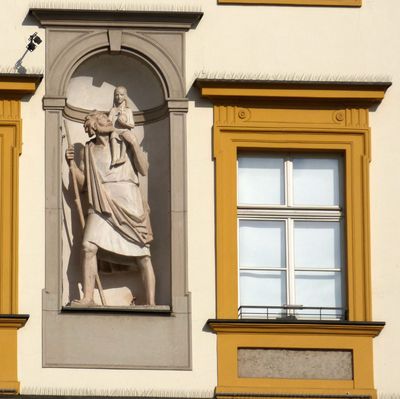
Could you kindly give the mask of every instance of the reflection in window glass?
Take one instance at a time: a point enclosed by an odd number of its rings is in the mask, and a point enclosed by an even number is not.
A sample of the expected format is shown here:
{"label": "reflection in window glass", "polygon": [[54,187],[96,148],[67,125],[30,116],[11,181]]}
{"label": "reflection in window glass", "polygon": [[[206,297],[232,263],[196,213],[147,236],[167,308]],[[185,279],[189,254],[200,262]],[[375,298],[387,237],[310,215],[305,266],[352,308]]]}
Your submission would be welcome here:
{"label": "reflection in window glass", "polygon": [[333,206],[339,206],[340,201],[339,194],[339,159],[335,158],[314,158],[316,157],[303,158],[295,157],[293,160],[293,200],[295,205]]}
{"label": "reflection in window glass", "polygon": [[238,204],[256,204],[275,205],[284,203],[284,159],[281,157],[266,157],[262,155],[252,154],[241,154],[238,159]]}
{"label": "reflection in window glass", "polygon": [[242,306],[263,306],[267,304],[271,306],[280,306],[286,302],[286,283],[285,272],[277,271],[262,271],[258,272],[248,271],[240,271],[240,302]]}
{"label": "reflection in window glass", "polygon": [[241,267],[285,267],[285,253],[286,249],[285,242],[285,222],[280,221],[239,220],[239,263]]}
{"label": "reflection in window glass", "polygon": [[330,222],[314,221],[310,222],[302,221],[296,221],[294,224],[294,260],[296,268],[341,268],[341,249],[340,226],[340,222]]}
{"label": "reflection in window glass", "polygon": [[341,276],[341,272],[326,272],[302,271],[295,273],[295,281],[296,303],[297,304],[305,306],[326,307],[342,307]]}

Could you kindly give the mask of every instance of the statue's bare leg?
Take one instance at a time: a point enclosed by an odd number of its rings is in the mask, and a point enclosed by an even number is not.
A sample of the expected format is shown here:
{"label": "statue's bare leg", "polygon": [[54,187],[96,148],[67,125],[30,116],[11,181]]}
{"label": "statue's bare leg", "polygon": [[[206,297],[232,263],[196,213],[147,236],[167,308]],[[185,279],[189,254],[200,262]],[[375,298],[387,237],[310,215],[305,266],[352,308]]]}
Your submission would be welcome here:
{"label": "statue's bare leg", "polygon": [[95,279],[97,272],[97,255],[98,247],[94,244],[87,241],[84,241],[82,245],[83,259],[83,290],[84,296],[79,302],[79,304],[84,305],[94,305],[94,298]]}
{"label": "statue's bare leg", "polygon": [[155,289],[156,281],[154,271],[151,260],[151,257],[147,256],[137,258],[137,263],[139,266],[145,290],[146,296],[146,304],[153,306],[155,305]]}

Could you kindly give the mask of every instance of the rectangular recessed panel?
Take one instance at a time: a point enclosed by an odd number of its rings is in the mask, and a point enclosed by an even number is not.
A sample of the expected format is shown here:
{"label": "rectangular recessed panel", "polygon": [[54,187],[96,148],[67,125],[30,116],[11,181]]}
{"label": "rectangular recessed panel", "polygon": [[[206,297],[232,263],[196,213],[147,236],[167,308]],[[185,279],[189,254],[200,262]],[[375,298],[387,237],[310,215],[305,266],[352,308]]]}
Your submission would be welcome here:
{"label": "rectangular recessed panel", "polygon": [[353,358],[352,351],[340,350],[314,350],[272,349],[260,349],[238,348],[238,376],[241,378],[274,378],[297,379],[338,380],[353,380]]}

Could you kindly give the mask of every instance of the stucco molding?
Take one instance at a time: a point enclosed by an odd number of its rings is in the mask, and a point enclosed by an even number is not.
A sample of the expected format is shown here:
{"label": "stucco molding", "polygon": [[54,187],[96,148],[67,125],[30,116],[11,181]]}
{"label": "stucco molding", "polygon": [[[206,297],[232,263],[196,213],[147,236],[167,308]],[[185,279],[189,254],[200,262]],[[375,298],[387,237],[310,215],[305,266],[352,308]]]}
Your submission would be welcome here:
{"label": "stucco molding", "polygon": [[283,5],[292,6],[308,6],[331,7],[361,7],[362,3],[362,0],[218,0],[218,4],[230,4],[253,5],[266,5],[285,6]]}
{"label": "stucco molding", "polygon": [[[31,13],[46,29],[46,91],[42,106],[46,113],[46,285],[43,291],[43,367],[154,369],[169,369],[184,370],[191,369],[191,308],[187,280],[186,227],[186,115],[188,108],[185,81],[184,35],[186,30],[194,27],[203,15],[199,12],[135,12],[32,9]],[[81,123],[90,110],[82,109],[67,103],[67,89],[75,71],[90,58],[103,54],[130,55],[148,67],[162,87],[164,98],[151,109],[143,109],[135,113],[135,121],[142,125],[168,118],[169,125],[169,164],[170,178],[167,198],[170,204],[170,266],[171,270],[170,301],[172,307],[170,315],[150,314],[136,314],[64,312],[61,304],[62,242],[61,228],[62,223],[61,169],[64,158],[61,149],[60,127],[63,117]],[[83,338],[95,331],[100,331],[89,348],[84,338],[78,340],[75,334],[78,328]],[[118,340],[113,339],[118,329]],[[67,355],[63,347],[68,347]]]}
{"label": "stucco molding", "polygon": [[[108,31],[104,29],[95,31],[89,30],[86,34],[78,35],[55,46],[50,43],[49,48],[51,63],[46,64],[46,96],[61,97],[65,97],[68,83],[76,68],[86,60],[98,54],[109,52],[110,44]],[[166,97],[181,98],[185,96],[184,71],[179,68],[172,55],[158,43],[147,36],[139,32],[123,31],[121,41],[121,53],[130,54],[140,59],[150,67],[159,78],[162,83]],[[176,35],[179,36],[183,33],[177,32]],[[65,30],[66,34],[70,30]],[[61,32],[57,30],[58,35]]]}
{"label": "stucco molding", "polygon": [[[216,389],[216,397],[221,393],[272,393],[287,394],[310,393],[333,396],[347,394],[377,396],[373,384],[373,340],[382,330],[384,323],[372,322],[370,271],[369,214],[368,180],[371,149],[368,116],[369,107],[380,102],[390,84],[385,82],[291,82],[231,80],[221,79],[200,79],[196,81],[202,95],[214,103],[214,154],[216,161],[216,213],[217,227],[216,236],[217,258],[217,320],[209,320],[208,324],[217,335],[218,361],[218,385]],[[341,153],[346,161],[345,173],[346,245],[346,321],[287,320],[271,319],[238,319],[238,302],[237,205],[236,175],[238,151],[275,151],[327,151]],[[296,378],[243,378],[238,375],[238,352],[240,348],[292,350],[341,350],[352,351],[354,376],[352,380],[340,380]]]}
{"label": "stucco molding", "polygon": [[[161,105],[153,108],[140,111],[134,111],[133,114],[136,127],[148,123],[152,123],[163,119],[168,116],[168,108],[166,103]],[[63,110],[63,116],[72,121],[82,123],[87,115],[94,110],[89,110],[73,106],[67,102],[62,108]],[[46,105],[49,110],[53,105]],[[109,111],[103,110],[99,110],[106,113]]]}
{"label": "stucco molding", "polygon": [[25,314],[0,314],[0,329],[8,328],[13,329],[18,329],[24,327],[29,318],[29,315]]}
{"label": "stucco molding", "polygon": [[134,29],[139,28],[171,30],[180,30],[185,31],[195,28],[202,17],[203,13],[199,11],[158,11],[126,10],[122,11],[116,10],[91,10],[36,8],[31,8],[30,12],[40,23],[44,27],[62,26],[75,27],[127,28]]}
{"label": "stucco molding", "polygon": [[0,93],[5,94],[7,93],[20,98],[25,95],[34,93],[38,87],[43,77],[43,74],[29,74],[23,75],[15,73],[0,73]]}
{"label": "stucco molding", "polygon": [[42,101],[44,110],[51,110],[49,109],[56,110],[62,110],[65,108],[66,104],[66,97],[46,96],[44,96]]}
{"label": "stucco molding", "polygon": [[171,99],[167,98],[167,102],[168,108],[170,111],[171,112],[187,112],[188,108],[188,100],[184,98],[179,99],[181,98]]}
{"label": "stucco molding", "polygon": [[202,96],[212,99],[231,99],[240,97],[242,99],[249,98],[298,101],[298,100],[327,101],[339,101],[343,103],[356,101],[370,104],[375,103],[379,103],[384,97],[386,90],[391,86],[391,82],[345,82],[297,81],[270,81],[218,79],[197,79],[194,84],[200,89]]}
{"label": "stucco molding", "polygon": [[385,326],[385,322],[328,322],[320,321],[312,323],[308,322],[284,322],[280,323],[275,321],[269,322],[262,322],[258,320],[231,320],[211,319],[206,322],[214,332],[231,334],[246,333],[281,334],[292,334],[329,335],[334,334],[339,335],[354,336],[377,337]]}

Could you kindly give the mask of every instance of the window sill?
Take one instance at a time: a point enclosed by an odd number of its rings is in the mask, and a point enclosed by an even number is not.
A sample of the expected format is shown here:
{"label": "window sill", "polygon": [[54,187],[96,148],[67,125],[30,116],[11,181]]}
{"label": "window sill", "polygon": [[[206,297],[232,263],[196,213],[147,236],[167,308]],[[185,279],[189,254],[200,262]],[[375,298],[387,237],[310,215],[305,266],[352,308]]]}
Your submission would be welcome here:
{"label": "window sill", "polygon": [[207,324],[215,333],[252,333],[275,334],[315,334],[319,335],[330,334],[338,334],[356,336],[365,336],[373,338],[379,335],[386,322],[370,322],[348,321],[304,320],[271,320],[249,319],[208,319]]}
{"label": "window sill", "polygon": [[25,314],[0,314],[0,329],[18,329],[24,327],[29,318],[29,315]]}
{"label": "window sill", "polygon": [[78,312],[86,313],[84,312],[99,313],[129,313],[150,314],[154,314],[171,315],[172,311],[169,305],[162,305],[148,306],[144,305],[128,306],[81,306],[76,305],[74,306],[62,306],[62,312]]}

